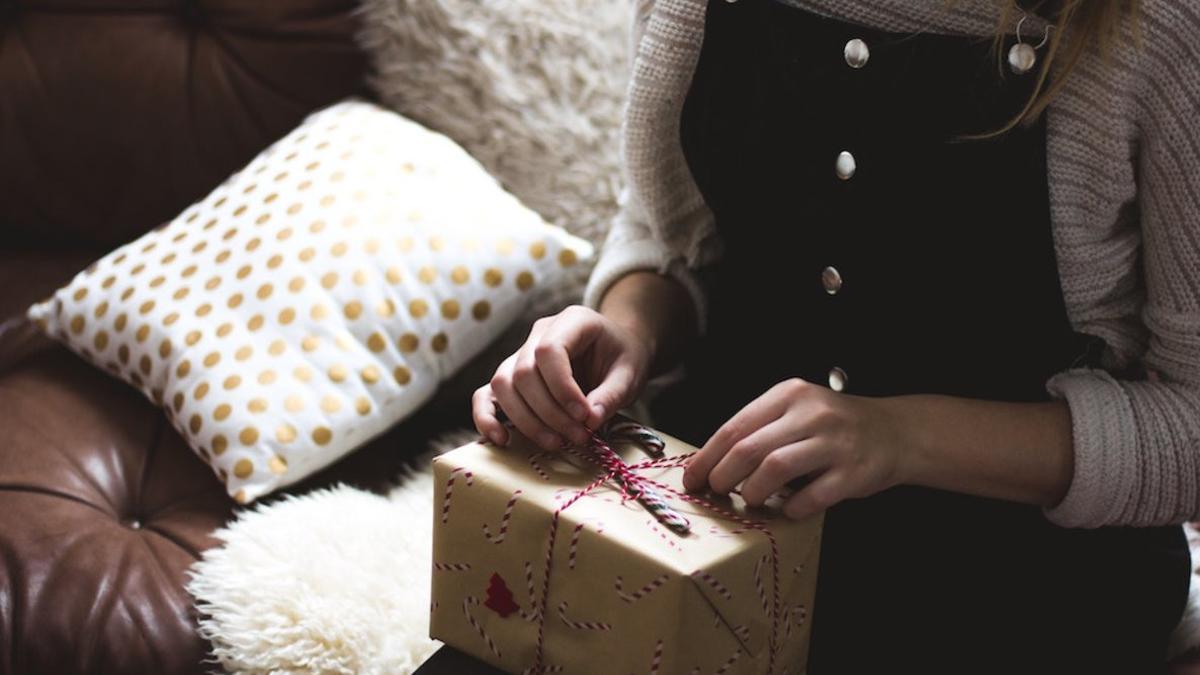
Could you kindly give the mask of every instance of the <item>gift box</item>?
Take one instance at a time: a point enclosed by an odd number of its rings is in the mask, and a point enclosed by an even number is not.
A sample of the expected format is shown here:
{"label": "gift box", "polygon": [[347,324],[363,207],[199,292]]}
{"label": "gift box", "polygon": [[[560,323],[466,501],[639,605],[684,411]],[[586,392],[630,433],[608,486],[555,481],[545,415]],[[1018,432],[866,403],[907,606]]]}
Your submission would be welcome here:
{"label": "gift box", "polygon": [[431,621],[430,635],[510,673],[801,673],[805,670],[822,520],[820,515],[800,521],[789,520],[775,508],[748,509],[738,496],[687,495],[681,485],[684,461],[696,448],[663,434],[623,422],[621,432],[601,433],[586,447],[545,453],[514,431],[508,448],[473,442],[436,458]]}

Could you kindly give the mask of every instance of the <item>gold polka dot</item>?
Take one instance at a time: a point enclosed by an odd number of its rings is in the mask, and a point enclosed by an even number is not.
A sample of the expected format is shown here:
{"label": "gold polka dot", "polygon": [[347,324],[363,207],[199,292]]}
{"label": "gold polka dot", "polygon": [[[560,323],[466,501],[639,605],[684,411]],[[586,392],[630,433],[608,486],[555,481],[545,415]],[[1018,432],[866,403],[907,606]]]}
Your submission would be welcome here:
{"label": "gold polka dot", "polygon": [[320,408],[327,413],[333,413],[337,412],[341,409],[342,405],[341,399],[335,395],[327,395],[321,399]]}
{"label": "gold polka dot", "polygon": [[[233,497],[236,503],[240,505],[244,505],[249,503],[249,497],[244,489],[239,489]],[[219,478],[223,483],[227,478],[223,470],[219,472]]]}
{"label": "gold polka dot", "polygon": [[424,283],[432,283],[436,278],[436,270],[430,266],[423,266],[418,272],[418,279]]}
{"label": "gold polka dot", "polygon": [[275,182],[279,182],[287,178],[289,172],[285,171],[276,175],[274,178]]}
{"label": "gold polka dot", "polygon": [[216,332],[217,336],[222,338],[227,336],[232,332],[233,328],[232,323],[226,322],[221,324],[220,324]]}
{"label": "gold polka dot", "polygon": [[[161,259],[160,264],[164,265],[169,265],[177,259],[177,254],[173,253],[169,253]],[[187,232],[182,232],[172,239],[177,242],[186,237]]]}
{"label": "gold polka dot", "polygon": [[289,412],[297,412],[303,409],[304,405],[304,401],[302,397],[295,394],[290,394],[285,400],[285,409]]}
{"label": "gold polka dot", "polygon": [[442,332],[438,332],[431,340],[431,347],[435,352],[440,353],[444,352],[448,346],[448,336]]}
{"label": "gold polka dot", "polygon": [[260,286],[256,294],[260,300],[264,300],[268,299],[271,295],[273,291],[273,287],[271,283],[267,283]]}
{"label": "gold polka dot", "polygon": [[201,317],[207,316],[211,312],[212,308],[211,304],[205,303],[199,306],[196,311],[196,316]]}
{"label": "gold polka dot", "polygon": [[305,281],[304,277],[297,276],[289,282],[288,287],[291,292],[299,292],[303,289],[305,285]]}
{"label": "gold polka dot", "polygon": [[215,276],[206,281],[205,286],[206,290],[214,290],[219,286],[221,282],[221,278],[219,276]]}
{"label": "gold polka dot", "polygon": [[325,446],[332,440],[332,431],[326,427],[318,427],[312,431],[312,440],[318,445]]}
{"label": "gold polka dot", "polygon": [[140,263],[132,268],[130,272],[131,275],[135,276],[141,273],[146,267],[144,263]]}
{"label": "gold polka dot", "polygon": [[516,278],[516,285],[521,291],[525,291],[532,287],[534,283],[534,279],[532,273],[528,271],[521,271]]}
{"label": "gold polka dot", "polygon": [[194,398],[198,401],[203,399],[209,391],[209,385],[205,382],[201,382],[195,387],[193,394]]}
{"label": "gold polka dot", "polygon": [[[287,463],[280,455],[275,455],[268,461],[268,467],[271,472],[277,474],[284,474],[287,470]],[[280,441],[284,443],[288,441]]]}
{"label": "gold polka dot", "polygon": [[368,337],[367,344],[368,348],[373,352],[378,353],[383,351],[386,347],[386,342],[384,337],[380,332],[375,332]]}
{"label": "gold polka dot", "polygon": [[441,306],[441,312],[444,318],[451,320],[458,318],[460,311],[460,304],[455,300],[451,299],[443,302]]}
{"label": "gold polka dot", "polygon": [[202,333],[198,330],[191,330],[185,337],[185,343],[189,346],[194,346],[201,338]]}
{"label": "gold polka dot", "polygon": [[259,438],[259,434],[256,428],[252,427],[245,427],[239,434],[239,439],[243,445],[252,445],[257,442]]}
{"label": "gold polka dot", "polygon": [[376,305],[376,312],[380,317],[387,318],[393,316],[395,313],[395,304],[392,300],[388,299],[382,301]]}
{"label": "gold polka dot", "polygon": [[149,313],[154,309],[155,305],[155,301],[151,300],[143,303],[139,308],[139,314],[145,315]]}
{"label": "gold polka dot", "polygon": [[279,339],[272,341],[268,348],[268,353],[273,356],[279,356],[286,350],[286,344],[282,339]]}
{"label": "gold polka dot", "polygon": [[398,346],[401,352],[406,353],[411,353],[417,350],[419,346],[419,339],[416,334],[410,332],[402,334],[398,341]]}
{"label": "gold polka dot", "polygon": [[434,236],[429,239],[429,245],[432,251],[441,251],[444,247],[444,240],[438,236]]}
{"label": "gold polka dot", "polygon": [[345,380],[348,374],[345,366],[338,364],[329,368],[328,373],[329,379],[335,382],[341,382]]}
{"label": "gold polka dot", "polygon": [[358,319],[362,312],[362,304],[357,301],[352,301],[344,306],[344,313],[347,319],[352,320]]}
{"label": "gold polka dot", "polygon": [[208,221],[203,227],[202,229],[206,231],[213,229],[214,227],[218,225],[218,219],[214,218]]}
{"label": "gold polka dot", "polygon": [[102,330],[96,333],[93,340],[94,347],[98,350],[104,350],[107,346],[109,338],[108,334]]}
{"label": "gold polka dot", "polygon": [[185,299],[188,295],[190,291],[189,287],[184,286],[175,291],[172,297],[176,300],[181,300]]}
{"label": "gold polka dot", "polygon": [[379,250],[381,245],[378,239],[371,239],[366,242],[364,247],[365,251],[369,254],[376,254]]}
{"label": "gold polka dot", "polygon": [[363,269],[359,269],[354,272],[352,276],[352,280],[354,284],[360,286],[365,285],[368,279],[367,273]]}
{"label": "gold polka dot", "polygon": [[150,331],[150,326],[143,323],[136,332],[135,335],[137,342],[141,343],[145,342],[149,335]]}
{"label": "gold polka dot", "polygon": [[135,292],[135,287],[130,287],[123,292],[120,297],[121,300],[124,301],[128,300]]}
{"label": "gold polka dot", "polygon": [[257,314],[250,318],[247,324],[248,329],[252,332],[259,330],[264,324],[264,316]]}
{"label": "gold polka dot", "polygon": [[206,367],[212,367],[219,363],[220,359],[220,353],[214,351],[205,356],[203,362]]}
{"label": "gold polka dot", "polygon": [[[412,250],[414,246],[414,241],[412,237],[408,236],[404,236],[397,241],[398,250],[402,252],[408,252]],[[413,220],[411,213],[410,215],[410,220]]]}
{"label": "gold polka dot", "polygon": [[[237,228],[232,228],[223,234],[222,239],[227,241],[231,239],[236,236],[238,231]],[[238,210],[244,212],[245,208],[244,206]],[[223,262],[224,260],[219,261]],[[237,215],[237,213],[234,214]]]}
{"label": "gold polka dot", "polygon": [[338,242],[331,247],[331,254],[335,257],[339,257],[343,256],[346,252],[348,247],[345,242]]}
{"label": "gold polka dot", "polygon": [[558,259],[559,264],[563,267],[568,267],[574,265],[578,260],[577,255],[574,250],[565,248],[559,252]]}
{"label": "gold polka dot", "polygon": [[324,305],[318,304],[319,305],[314,305],[310,311],[310,315],[312,319],[318,321],[324,319],[328,314],[328,309]]}
{"label": "gold polka dot", "polygon": [[190,265],[184,269],[181,274],[181,278],[188,278],[194,275],[198,268],[196,265]]}
{"label": "gold polka dot", "polygon": [[490,305],[486,299],[475,303],[472,307],[472,316],[477,320],[482,321],[488,318],[491,310]]}
{"label": "gold polka dot", "polygon": [[428,303],[421,299],[415,299],[409,303],[409,311],[413,318],[420,318],[426,315],[428,311]]}
{"label": "gold polka dot", "polygon": [[166,281],[165,277],[160,275],[156,277],[150,282],[149,286],[152,288],[157,288],[161,286]]}
{"label": "gold polka dot", "polygon": [[166,359],[172,352],[172,342],[168,339],[164,339],[159,346],[159,354],[160,358]]}
{"label": "gold polka dot", "polygon": [[287,325],[294,321],[296,313],[294,309],[289,307],[284,309],[279,313],[278,320],[281,325]]}
{"label": "gold polka dot", "polygon": [[343,180],[345,175],[343,171],[335,171],[330,178],[332,182],[339,182]]}
{"label": "gold polka dot", "polygon": [[326,226],[325,221],[321,220],[317,220],[309,225],[309,231],[313,233],[318,233],[322,231]]}
{"label": "gold polka dot", "polygon": [[[114,321],[114,327],[117,332],[122,332],[127,324],[127,316],[125,313],[121,313]],[[72,330],[74,330],[74,325],[72,325]]]}
{"label": "gold polka dot", "polygon": [[84,330],[86,325],[86,321],[82,314],[77,314],[72,319],[70,325],[71,331],[75,334],[81,334]]}
{"label": "gold polka dot", "polygon": [[393,371],[393,376],[397,383],[401,385],[407,385],[411,380],[411,372],[406,366],[397,366]]}
{"label": "gold polka dot", "polygon": [[529,252],[532,258],[536,259],[540,259],[544,257],[546,253],[546,245],[542,242],[535,242],[529,246]]}
{"label": "gold polka dot", "polygon": [[186,359],[180,361],[176,369],[176,377],[181,378],[185,377],[189,374],[191,366],[190,361]]}
{"label": "gold polka dot", "polygon": [[235,374],[227,377],[224,381],[223,385],[226,390],[232,390],[237,388],[241,383],[241,377]]}
{"label": "gold polka dot", "polygon": [[255,251],[261,244],[261,238],[256,237],[248,241],[245,247],[246,252],[250,252]]}
{"label": "gold polka dot", "polygon": [[[237,461],[234,467],[234,474],[237,478],[242,479],[248,478],[252,474],[254,469],[253,464],[249,459],[244,458]],[[248,445],[252,443],[245,443]]]}
{"label": "gold polka dot", "polygon": [[361,415],[366,415],[370,413],[371,409],[371,405],[368,398],[359,396],[356,400],[355,405],[356,412]]}
{"label": "gold polka dot", "polygon": [[276,373],[272,370],[268,369],[259,374],[257,380],[259,384],[265,385],[269,385],[275,382],[276,378]]}
{"label": "gold polka dot", "polygon": [[268,408],[268,402],[262,398],[254,398],[248,402],[247,407],[250,412],[256,414],[265,412]]}
{"label": "gold polka dot", "polygon": [[228,446],[228,442],[225,436],[218,434],[212,438],[212,451],[214,455],[220,455],[224,453]]}
{"label": "gold polka dot", "polygon": [[303,262],[307,262],[311,260],[315,255],[315,251],[312,247],[308,247],[300,251],[299,255],[299,259]]}
{"label": "gold polka dot", "polygon": [[503,275],[501,271],[495,268],[488,268],[484,273],[483,279],[486,285],[490,287],[498,287],[503,281]]}
{"label": "gold polka dot", "polygon": [[164,326],[170,326],[177,322],[181,315],[177,312],[172,312],[163,317],[163,322]]}
{"label": "gold polka dot", "polygon": [[234,216],[239,216],[245,213],[248,207],[243,204],[235,209],[233,213]]}
{"label": "gold polka dot", "polygon": [[268,259],[267,266],[270,269],[276,269],[281,265],[283,261],[283,257],[279,254],[275,254]]}
{"label": "gold polka dot", "polygon": [[301,342],[302,349],[307,352],[315,351],[319,346],[319,340],[316,336],[308,335]]}
{"label": "gold polka dot", "polygon": [[109,289],[114,285],[117,280],[115,276],[110,276],[106,278],[102,284],[102,289]]}
{"label": "gold polka dot", "polygon": [[319,204],[323,207],[330,207],[334,202],[336,198],[332,195],[327,195],[322,197]]}
{"label": "gold polka dot", "polygon": [[360,371],[360,375],[364,382],[371,384],[377,383],[381,376],[379,370],[374,366],[366,366]]}
{"label": "gold polka dot", "polygon": [[197,434],[201,430],[203,422],[201,417],[197,414],[193,414],[190,419],[188,427],[192,434]]}
{"label": "gold polka dot", "polygon": [[463,266],[457,266],[452,269],[450,277],[455,284],[464,284],[468,282],[470,278],[469,270]]}
{"label": "gold polka dot", "polygon": [[321,286],[326,289],[331,289],[337,284],[338,276],[336,272],[330,272],[325,274],[321,278]]}
{"label": "gold polka dot", "polygon": [[181,409],[185,401],[185,395],[181,392],[176,392],[173,398],[173,405],[175,412],[179,412]]}
{"label": "gold polka dot", "polygon": [[238,270],[236,274],[238,279],[244,279],[252,273],[252,265],[242,265]]}
{"label": "gold polka dot", "polygon": [[262,225],[266,223],[270,220],[270,213],[264,213],[256,218],[255,223],[258,225]]}
{"label": "gold polka dot", "polygon": [[394,284],[400,283],[402,277],[398,268],[394,266],[389,266],[386,271],[386,279],[389,283]]}
{"label": "gold polka dot", "polygon": [[287,444],[292,442],[295,440],[297,433],[295,428],[291,425],[286,423],[279,426],[276,430],[276,440],[280,443]]}
{"label": "gold polka dot", "polygon": [[231,405],[223,403],[217,406],[214,410],[214,419],[218,421],[222,421],[228,418],[232,411]]}

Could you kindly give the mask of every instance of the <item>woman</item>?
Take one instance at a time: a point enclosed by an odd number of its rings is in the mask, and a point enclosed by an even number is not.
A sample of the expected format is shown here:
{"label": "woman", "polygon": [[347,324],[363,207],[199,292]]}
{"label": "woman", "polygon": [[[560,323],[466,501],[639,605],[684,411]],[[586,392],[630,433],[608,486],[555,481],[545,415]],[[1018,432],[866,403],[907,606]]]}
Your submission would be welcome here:
{"label": "woman", "polygon": [[703,446],[684,473],[689,490],[739,491],[752,506],[791,486],[785,512],[800,518],[827,508],[808,673],[943,672],[1150,673],[1163,670],[1166,640],[1186,601],[1189,561],[1179,523],[1200,515],[1200,5],[1194,0],[1070,0],[1016,5],[1009,0],[659,0],[642,12],[624,136],[629,193],[580,306],[542,320],[472,401],[477,429],[500,445],[508,441],[496,407],[546,449],[577,441],[640,394],[647,379],[683,363],[685,379],[654,401],[655,425]]}

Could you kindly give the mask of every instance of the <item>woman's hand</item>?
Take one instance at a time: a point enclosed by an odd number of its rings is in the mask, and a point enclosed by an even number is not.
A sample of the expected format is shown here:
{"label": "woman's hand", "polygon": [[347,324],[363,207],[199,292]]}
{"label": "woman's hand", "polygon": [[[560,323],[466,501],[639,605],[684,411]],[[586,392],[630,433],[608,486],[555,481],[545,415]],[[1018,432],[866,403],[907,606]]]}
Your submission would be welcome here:
{"label": "woman's hand", "polygon": [[801,518],[823,510],[846,498],[869,496],[901,482],[903,450],[900,441],[905,435],[901,420],[879,399],[844,395],[799,379],[789,379],[773,387],[727,421],[689,462],[684,475],[684,486],[692,491],[707,487],[724,495],[741,483],[741,495],[750,506],[758,506],[793,480],[806,475],[813,480],[789,498],[783,509],[790,518]]}
{"label": "woman's hand", "polygon": [[[650,345],[636,334],[603,315],[583,306],[572,306],[555,315],[537,320],[523,346],[500,365],[490,382],[476,390],[472,398],[473,417],[477,430],[498,445],[508,444],[508,433],[497,417],[497,405],[521,432],[545,450],[561,449],[565,439],[573,443],[585,442],[596,428],[622,407],[633,401],[643,386],[651,360]],[[580,384],[591,389],[585,396]]]}

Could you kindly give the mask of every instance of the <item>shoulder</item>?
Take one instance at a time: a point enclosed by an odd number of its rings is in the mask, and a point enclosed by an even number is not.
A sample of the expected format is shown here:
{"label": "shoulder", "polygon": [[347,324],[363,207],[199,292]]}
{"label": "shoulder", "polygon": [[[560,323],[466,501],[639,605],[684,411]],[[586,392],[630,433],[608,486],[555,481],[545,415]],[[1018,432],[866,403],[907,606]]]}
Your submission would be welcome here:
{"label": "shoulder", "polygon": [[1140,75],[1145,83],[1160,91],[1165,86],[1169,92],[1179,89],[1195,90],[1200,83],[1200,0],[1142,0],[1135,20],[1126,35],[1129,47],[1136,52]]}

